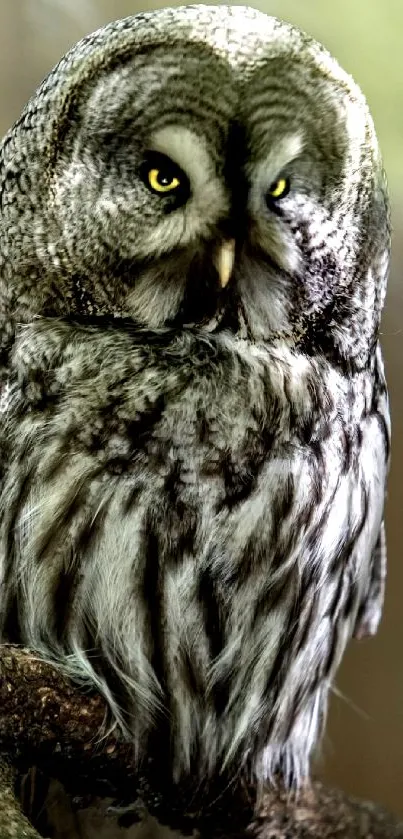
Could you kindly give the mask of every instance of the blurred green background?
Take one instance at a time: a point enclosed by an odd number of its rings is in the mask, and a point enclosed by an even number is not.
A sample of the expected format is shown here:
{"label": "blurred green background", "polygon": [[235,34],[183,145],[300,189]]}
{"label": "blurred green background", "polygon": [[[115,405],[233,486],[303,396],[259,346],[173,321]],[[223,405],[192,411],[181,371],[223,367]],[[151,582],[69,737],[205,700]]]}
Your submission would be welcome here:
{"label": "blurred green background", "polygon": [[[351,72],[364,91],[371,107],[384,155],[391,193],[394,229],[394,250],[388,300],[383,325],[383,340],[391,395],[394,433],[392,466],[387,513],[387,527],[389,547],[389,572],[386,607],[381,629],[376,639],[352,644],[339,672],[320,764],[322,776],[353,794],[377,800],[403,816],[403,561],[400,554],[403,538],[402,483],[399,470],[403,467],[403,376],[403,295],[400,278],[403,261],[403,0],[261,0],[251,5],[296,24],[324,43],[346,69]],[[83,35],[110,20],[168,3],[126,0],[0,0],[0,134],[5,132],[39,82],[66,49]]]}

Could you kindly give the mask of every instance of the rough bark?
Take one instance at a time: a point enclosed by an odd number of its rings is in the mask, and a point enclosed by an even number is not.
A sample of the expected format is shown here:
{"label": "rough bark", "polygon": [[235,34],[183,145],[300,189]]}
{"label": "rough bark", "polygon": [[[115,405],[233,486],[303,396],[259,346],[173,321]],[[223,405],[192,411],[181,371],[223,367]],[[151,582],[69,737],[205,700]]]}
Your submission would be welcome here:
{"label": "rough bark", "polygon": [[14,781],[15,772],[9,763],[4,759],[0,759],[0,839],[40,839],[40,835],[36,831],[22,812],[20,805],[14,794]]}

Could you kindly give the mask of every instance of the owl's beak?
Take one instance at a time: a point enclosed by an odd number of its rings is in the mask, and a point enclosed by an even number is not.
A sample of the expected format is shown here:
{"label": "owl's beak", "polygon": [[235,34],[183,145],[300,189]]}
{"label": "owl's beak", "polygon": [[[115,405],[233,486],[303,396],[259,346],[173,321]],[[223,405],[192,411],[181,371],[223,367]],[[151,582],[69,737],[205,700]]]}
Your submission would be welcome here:
{"label": "owl's beak", "polygon": [[214,262],[219,278],[220,285],[223,289],[227,286],[233,270],[235,258],[235,239],[223,241],[216,254]]}

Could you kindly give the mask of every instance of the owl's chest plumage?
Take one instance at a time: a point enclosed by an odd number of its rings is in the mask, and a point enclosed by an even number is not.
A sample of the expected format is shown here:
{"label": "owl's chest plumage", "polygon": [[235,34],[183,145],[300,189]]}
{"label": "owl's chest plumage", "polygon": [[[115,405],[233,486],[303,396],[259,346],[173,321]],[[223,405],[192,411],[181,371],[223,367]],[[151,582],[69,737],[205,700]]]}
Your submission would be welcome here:
{"label": "owl's chest plumage", "polygon": [[43,321],[24,329],[15,347],[8,399],[4,399],[3,434],[6,438],[0,565],[7,604],[3,633],[50,655],[76,678],[87,680],[104,692],[114,713],[142,753],[154,731],[167,731],[174,773],[189,772],[197,759],[198,771],[212,771],[248,754],[256,771],[267,775],[278,762],[278,749],[294,755],[293,772],[302,773],[318,726],[323,681],[332,676],[368,586],[369,566],[381,522],[385,466],[384,391],[381,371],[376,394],[373,377],[362,374],[351,381],[322,360],[308,359],[287,347],[255,347],[226,335],[211,337],[189,331],[154,333],[80,328]]}

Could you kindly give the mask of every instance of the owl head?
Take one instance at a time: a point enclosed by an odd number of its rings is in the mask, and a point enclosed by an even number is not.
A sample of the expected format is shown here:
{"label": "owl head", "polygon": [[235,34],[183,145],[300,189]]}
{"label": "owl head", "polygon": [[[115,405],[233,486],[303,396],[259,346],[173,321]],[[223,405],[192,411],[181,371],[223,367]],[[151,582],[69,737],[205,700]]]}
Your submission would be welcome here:
{"label": "owl head", "polygon": [[285,341],[307,353],[322,353],[341,365],[365,365],[376,341],[388,267],[389,227],[384,177],[373,124],[364,98],[356,85],[321,46],[293,27],[246,7],[192,6],[141,14],[111,24],[84,39],[68,53],[45,80],[2,145],[0,171],[2,202],[0,276],[0,299],[5,321],[27,321],[35,316],[79,318],[129,318],[150,329],[185,328],[232,332],[245,340],[271,342]]}

